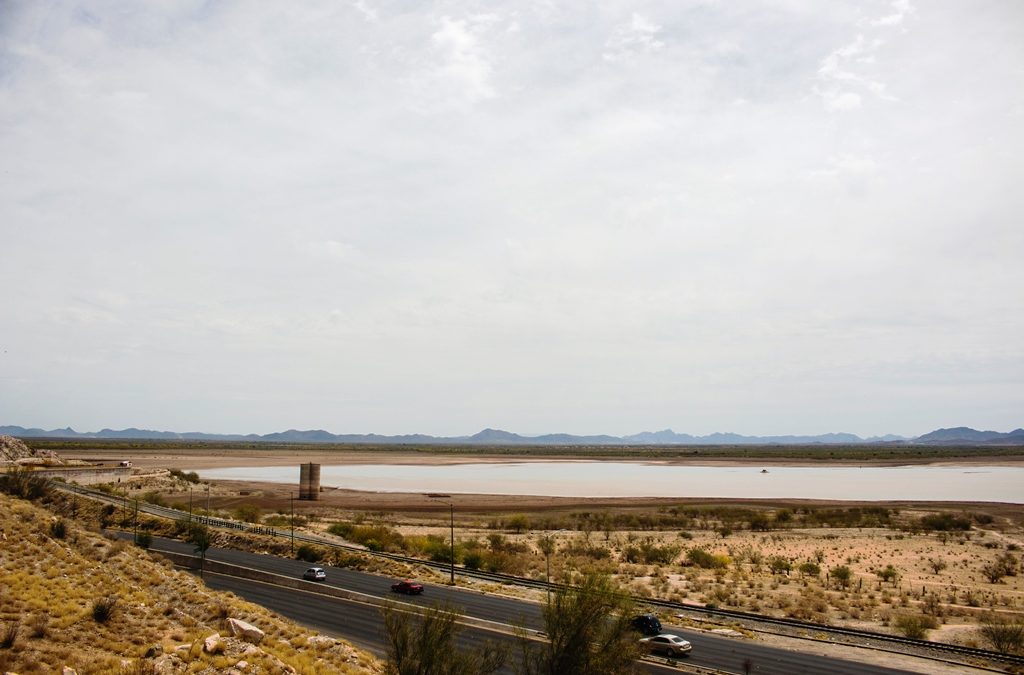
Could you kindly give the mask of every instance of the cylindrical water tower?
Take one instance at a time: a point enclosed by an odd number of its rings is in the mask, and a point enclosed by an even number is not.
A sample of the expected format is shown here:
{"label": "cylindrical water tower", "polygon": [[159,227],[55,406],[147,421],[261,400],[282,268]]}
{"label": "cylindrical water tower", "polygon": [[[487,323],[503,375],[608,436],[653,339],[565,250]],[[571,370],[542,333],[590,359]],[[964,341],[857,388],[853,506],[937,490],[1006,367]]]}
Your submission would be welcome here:
{"label": "cylindrical water tower", "polygon": [[320,491],[320,465],[312,463],[304,463],[300,465],[300,476],[299,499],[304,500],[318,500]]}

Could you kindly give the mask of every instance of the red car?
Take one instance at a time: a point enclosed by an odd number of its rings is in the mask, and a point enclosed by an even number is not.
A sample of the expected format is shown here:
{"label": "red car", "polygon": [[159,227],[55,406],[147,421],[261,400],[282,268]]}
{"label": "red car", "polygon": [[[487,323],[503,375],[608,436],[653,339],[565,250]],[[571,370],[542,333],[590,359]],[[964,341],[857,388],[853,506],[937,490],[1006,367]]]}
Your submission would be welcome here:
{"label": "red car", "polygon": [[422,584],[416,583],[410,580],[404,580],[394,583],[391,587],[392,591],[409,595],[423,593],[424,588]]}

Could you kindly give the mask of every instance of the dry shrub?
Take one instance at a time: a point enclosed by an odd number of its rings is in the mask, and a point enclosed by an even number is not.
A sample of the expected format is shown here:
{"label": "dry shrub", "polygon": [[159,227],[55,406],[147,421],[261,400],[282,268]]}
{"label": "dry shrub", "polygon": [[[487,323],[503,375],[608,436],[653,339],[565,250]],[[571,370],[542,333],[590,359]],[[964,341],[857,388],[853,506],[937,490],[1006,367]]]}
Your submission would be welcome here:
{"label": "dry shrub", "polygon": [[107,562],[127,549],[129,545],[127,541],[122,539],[118,539],[113,541],[105,553],[104,558]]}
{"label": "dry shrub", "polygon": [[211,609],[211,621],[225,626],[227,620],[231,613],[231,609],[229,604],[223,601],[216,602]]}
{"label": "dry shrub", "polygon": [[996,651],[1003,653],[1021,653],[1024,649],[1024,624],[1019,620],[1012,620],[993,614],[985,617],[982,624],[981,631],[982,636],[992,647]]}
{"label": "dry shrub", "polygon": [[92,606],[92,615],[95,621],[99,623],[106,623],[112,618],[117,602],[117,597],[113,596],[95,599]]}
{"label": "dry shrub", "polygon": [[155,663],[152,661],[144,659],[137,659],[129,664],[123,665],[120,670],[120,675],[156,675],[159,671]]}
{"label": "dry shrub", "polygon": [[17,639],[20,628],[20,623],[17,621],[13,621],[6,624],[2,632],[0,630],[0,649],[11,649],[14,645]]}
{"label": "dry shrub", "polygon": [[35,614],[32,618],[29,625],[31,638],[43,638],[47,636],[49,629],[49,624],[50,620],[49,615],[44,612],[43,613]]}

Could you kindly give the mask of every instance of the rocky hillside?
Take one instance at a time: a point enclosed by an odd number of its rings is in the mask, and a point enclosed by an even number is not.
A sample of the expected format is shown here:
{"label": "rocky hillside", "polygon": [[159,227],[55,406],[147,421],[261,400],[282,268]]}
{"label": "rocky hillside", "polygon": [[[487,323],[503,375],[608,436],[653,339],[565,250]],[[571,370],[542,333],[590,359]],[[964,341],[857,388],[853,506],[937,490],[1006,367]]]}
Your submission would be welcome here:
{"label": "rocky hillside", "polygon": [[384,672],[377,659],[343,642],[315,634],[235,595],[210,590],[198,579],[122,540],[111,540],[57,514],[74,507],[57,499],[49,504],[52,511],[0,493],[0,673],[178,673],[229,674],[283,673],[364,675]]}
{"label": "rocky hillside", "polygon": [[8,464],[64,464],[63,460],[53,451],[29,448],[24,442],[12,436],[2,435],[0,439],[0,465]]}

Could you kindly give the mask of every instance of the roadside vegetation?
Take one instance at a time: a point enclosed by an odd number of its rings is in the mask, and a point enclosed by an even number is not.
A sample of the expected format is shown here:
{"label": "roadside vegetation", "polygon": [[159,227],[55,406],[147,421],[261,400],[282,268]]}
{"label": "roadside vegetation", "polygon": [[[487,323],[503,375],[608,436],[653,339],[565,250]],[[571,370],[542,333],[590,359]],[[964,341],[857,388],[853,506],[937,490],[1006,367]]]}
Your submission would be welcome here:
{"label": "roadside vegetation", "polygon": [[460,648],[456,639],[460,632],[457,622],[460,616],[454,609],[443,605],[421,608],[400,607],[389,603],[383,607],[382,612],[387,643],[387,657],[385,671],[386,675],[489,675],[499,670],[507,661],[508,651],[502,645],[489,641],[476,648]]}
{"label": "roadside vegetation", "polygon": [[390,675],[489,675],[508,663],[518,675],[626,675],[637,672],[637,659],[642,655],[637,634],[630,625],[634,610],[633,602],[607,575],[587,574],[565,579],[565,585],[547,597],[542,610],[544,622],[544,639],[538,639],[523,628],[518,635],[519,658],[510,660],[508,650],[502,645],[488,641],[476,648],[460,648],[457,643],[459,614],[446,606],[412,610],[387,604],[383,610],[388,649],[386,672]]}

